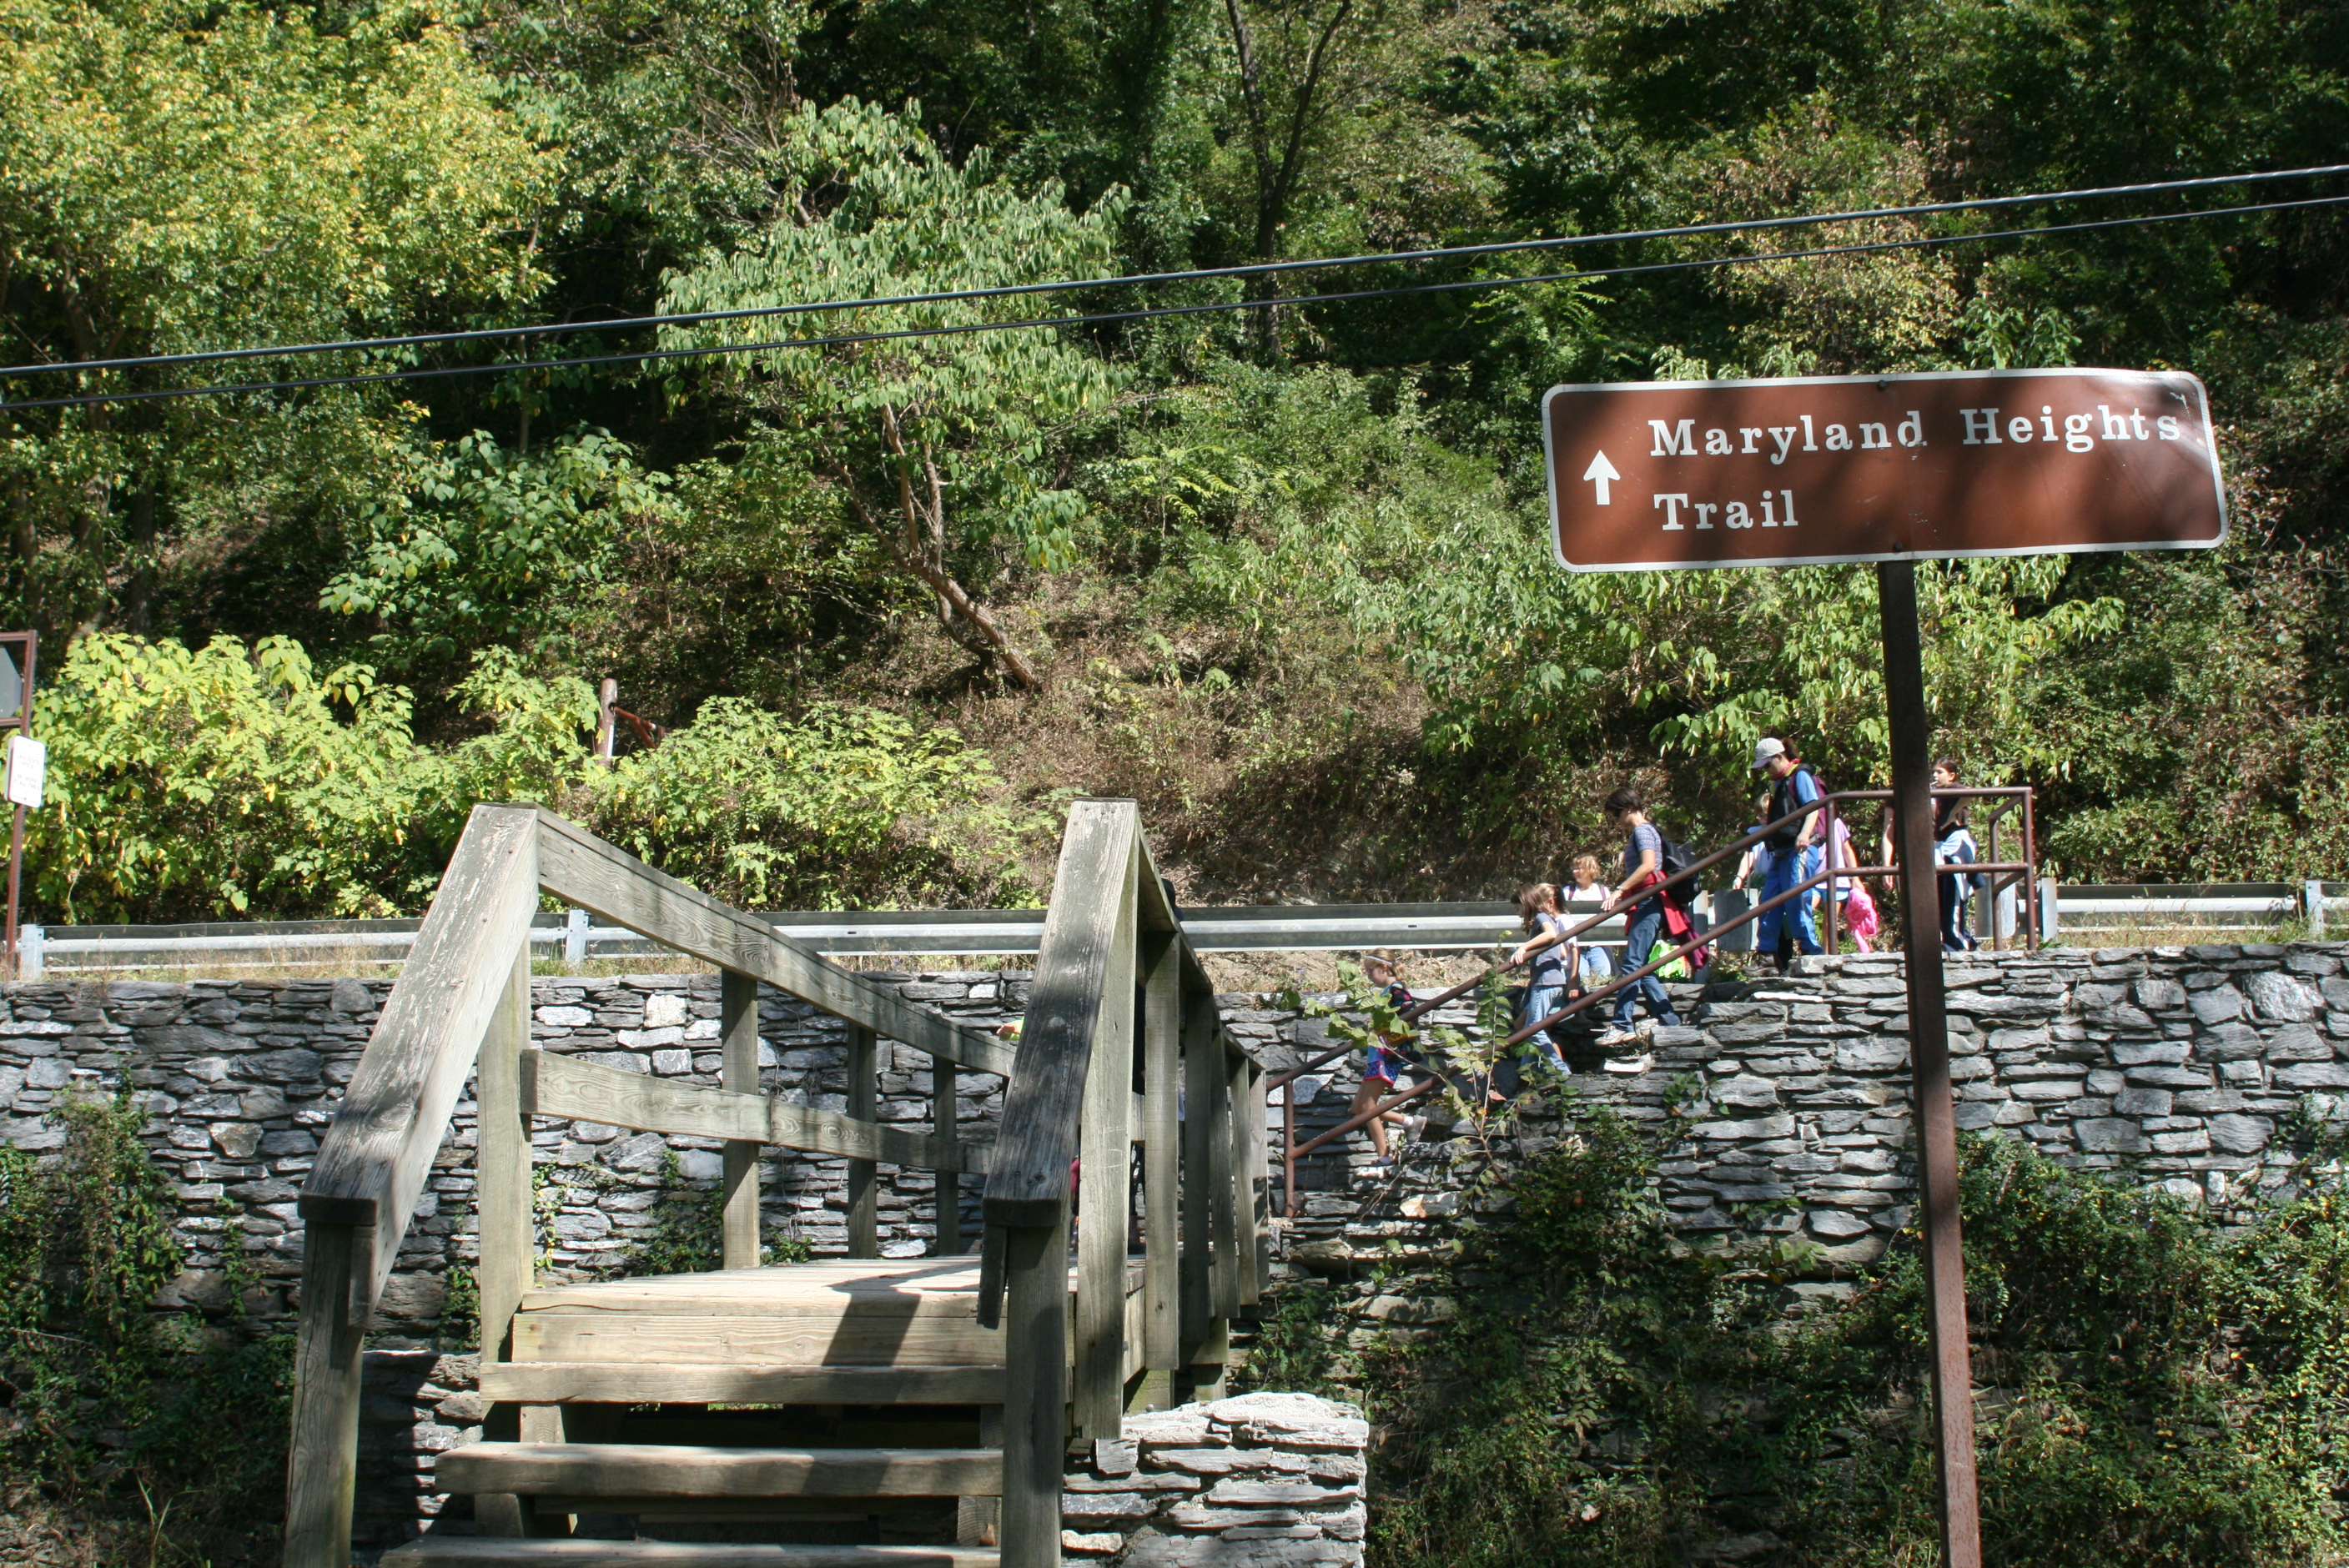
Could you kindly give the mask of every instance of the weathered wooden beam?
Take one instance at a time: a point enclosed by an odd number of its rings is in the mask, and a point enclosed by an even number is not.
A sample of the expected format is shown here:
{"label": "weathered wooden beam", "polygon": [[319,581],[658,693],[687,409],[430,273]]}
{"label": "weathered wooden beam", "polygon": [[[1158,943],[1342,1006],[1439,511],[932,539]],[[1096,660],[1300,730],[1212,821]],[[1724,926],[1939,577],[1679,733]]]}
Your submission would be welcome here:
{"label": "weathered wooden beam", "polygon": [[1006,1230],[1004,1334],[1006,1369],[1001,1510],[999,1526],[1000,1568],[1058,1568],[1061,1563],[1061,1495],[1067,1441],[1069,1307],[1066,1276],[1068,1242],[1064,1196],[1062,1214],[1052,1224]]}
{"label": "weathered wooden beam", "polygon": [[841,1405],[999,1403],[1005,1395],[1002,1366],[802,1366],[627,1362],[509,1362],[483,1367],[480,1391],[485,1398],[532,1402]]}
{"label": "weathered wooden beam", "polygon": [[568,1497],[749,1497],[818,1495],[851,1497],[989,1495],[1000,1486],[1001,1456],[982,1449],[824,1448],[794,1449],[626,1443],[474,1443],[443,1453],[436,1465],[436,1481],[453,1492],[561,1493]]}
{"label": "weathered wooden beam", "polygon": [[[761,1140],[733,1138],[725,1141],[722,1151],[721,1254],[724,1268],[758,1267],[761,1258]],[[727,970],[721,973],[720,1031],[723,1089],[760,1097],[759,1037],[759,982],[748,975]]]}
{"label": "weathered wooden beam", "polygon": [[1077,1157],[1079,1111],[1084,1102],[1094,1037],[1104,998],[1104,984],[1118,940],[1122,905],[1130,905],[1128,877],[1139,829],[1132,801],[1079,800],[1071,806],[1020,1043],[1021,1069],[1007,1088],[1005,1108],[983,1209],[988,1226],[1035,1229],[1059,1222],[1067,1205],[1071,1162]]}
{"label": "weathered wooden beam", "polygon": [[517,952],[523,952],[537,898],[535,811],[529,807],[476,806],[417,938],[321,1146],[298,1204],[304,1219],[368,1230],[368,1254],[357,1262],[348,1309],[363,1322],[378,1297],[492,1017],[506,993]]}
{"label": "weathered wooden beam", "polygon": [[515,954],[503,994],[488,1026],[480,1054],[476,1087],[478,1115],[476,1176],[479,1261],[476,1271],[482,1365],[492,1365],[503,1357],[508,1326],[533,1277],[535,1254],[529,1130],[521,1095],[521,1061],[530,1041],[531,975],[529,955],[525,951]]}
{"label": "weathered wooden beam", "polygon": [[842,968],[762,923],[649,866],[550,811],[538,814],[540,883],[557,896],[708,963],[754,976],[880,1035],[981,1070],[1009,1075],[1014,1054],[990,1035],[912,1005],[895,990]]}
{"label": "weathered wooden beam", "polygon": [[[1143,1054],[1143,1222],[1144,1270],[1143,1359],[1153,1373],[1170,1373],[1180,1366],[1180,1114],[1183,1004],[1179,935],[1160,933],[1144,938],[1141,1046]],[[1143,1408],[1164,1408],[1164,1398]]]}
{"label": "weathered wooden beam", "polygon": [[856,1120],[839,1113],[774,1099],[654,1078],[551,1052],[533,1050],[523,1056],[523,1105],[534,1114],[582,1119],[643,1130],[761,1143],[911,1167],[982,1172],[988,1169],[988,1150],[947,1142],[904,1128]]}
{"label": "weathered wooden beam", "polygon": [[1261,1065],[1243,1053],[1233,1057],[1234,1129],[1240,1144],[1233,1161],[1238,1179],[1239,1223],[1237,1228],[1240,1303],[1244,1307],[1257,1305],[1269,1278],[1269,1197],[1267,1153],[1267,1109]]}
{"label": "weathered wooden beam", "polygon": [[1193,989],[1186,994],[1183,1032],[1184,1057],[1181,1295],[1183,1356],[1195,1361],[1197,1348],[1206,1344],[1218,1315],[1213,1270],[1215,1150],[1217,1140],[1214,1108],[1220,1096],[1224,1047],[1212,993]]}
{"label": "weathered wooden beam", "polygon": [[356,1475],[364,1325],[352,1322],[347,1305],[361,1251],[351,1226],[314,1220],[305,1228],[292,1404],[284,1560],[286,1568],[348,1568]]}
{"label": "weathered wooden beam", "polygon": [[[938,1170],[935,1177],[935,1252],[941,1256],[961,1255],[963,1249],[959,1181],[954,1170]],[[932,1138],[950,1146],[959,1147],[958,1121],[959,1118],[958,1078],[955,1064],[943,1058],[932,1057]]]}
{"label": "weathered wooden beam", "polygon": [[1081,1192],[1078,1218],[1073,1428],[1083,1438],[1115,1440],[1123,1429],[1128,1236],[1132,1209],[1133,1054],[1136,1009],[1137,951],[1136,887],[1143,857],[1135,851],[1112,872],[1116,914],[1092,1039],[1092,1054],[1080,1119]]}
{"label": "weathered wooden beam", "polygon": [[[879,1255],[877,1215],[878,1168],[873,1160],[851,1158],[846,1167],[846,1223],[848,1256],[869,1259]],[[878,1040],[873,1029],[854,1023],[850,1028],[846,1062],[845,1113],[854,1121],[870,1124],[878,1120]]]}

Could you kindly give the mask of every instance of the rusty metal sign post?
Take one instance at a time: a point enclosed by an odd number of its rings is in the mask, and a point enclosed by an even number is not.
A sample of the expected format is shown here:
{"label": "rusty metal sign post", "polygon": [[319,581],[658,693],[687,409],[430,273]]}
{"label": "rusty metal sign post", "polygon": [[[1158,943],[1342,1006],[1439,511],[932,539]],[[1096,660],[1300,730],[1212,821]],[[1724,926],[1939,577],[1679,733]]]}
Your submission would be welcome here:
{"label": "rusty metal sign post", "polygon": [[2086,369],[1557,387],[1544,400],[1554,544],[1561,566],[1582,573],[1876,562],[1902,881],[1912,1078],[1921,1192],[1943,1561],[1951,1568],[1981,1568],[1981,1547],[1954,1115],[1935,882],[1930,720],[1925,709],[1915,559],[2216,546],[2226,534],[2224,495],[2204,388],[2191,375]]}

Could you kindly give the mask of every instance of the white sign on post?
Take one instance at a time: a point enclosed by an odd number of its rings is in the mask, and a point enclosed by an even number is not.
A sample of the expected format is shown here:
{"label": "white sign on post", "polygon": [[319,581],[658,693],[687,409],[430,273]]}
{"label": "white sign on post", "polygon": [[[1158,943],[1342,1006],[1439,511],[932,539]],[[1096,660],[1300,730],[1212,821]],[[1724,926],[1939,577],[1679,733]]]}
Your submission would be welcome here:
{"label": "white sign on post", "polygon": [[46,748],[44,743],[21,734],[10,737],[6,755],[6,799],[16,805],[36,809],[42,805],[46,764]]}

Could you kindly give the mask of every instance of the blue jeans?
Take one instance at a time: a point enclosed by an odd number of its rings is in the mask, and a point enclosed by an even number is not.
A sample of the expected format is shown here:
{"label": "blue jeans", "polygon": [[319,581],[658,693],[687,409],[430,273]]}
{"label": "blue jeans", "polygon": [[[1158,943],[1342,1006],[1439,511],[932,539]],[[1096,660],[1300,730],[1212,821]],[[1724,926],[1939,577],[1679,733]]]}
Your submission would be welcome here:
{"label": "blue jeans", "polygon": [[[1664,913],[1661,898],[1649,898],[1629,911],[1625,950],[1625,973],[1643,967],[1663,931]],[[1633,1021],[1635,997],[1645,1000],[1651,1014],[1668,1025],[1678,1026],[1679,1020],[1660,981],[1651,975],[1616,992],[1613,1022],[1618,1028],[1628,1028]]]}
{"label": "blue jeans", "polygon": [[1945,952],[1965,952],[1978,947],[1978,941],[1969,929],[1969,914],[1972,896],[1971,874],[1940,875],[1937,880],[1939,884],[1941,942]]}
{"label": "blue jeans", "polygon": [[[1564,990],[1561,985],[1534,985],[1526,991],[1519,1026],[1524,1027],[1534,1024],[1556,1012],[1563,1001]],[[1570,1076],[1558,1046],[1547,1030],[1529,1037],[1520,1045],[1521,1053],[1529,1048],[1561,1077]]]}
{"label": "blue jeans", "polygon": [[[1756,920],[1755,952],[1764,954],[1775,953],[1779,945],[1782,919],[1792,912],[1795,944],[1802,953],[1816,954],[1823,952],[1816,920],[1819,893],[1815,888],[1789,904],[1765,913]],[[1776,897],[1822,871],[1821,847],[1813,844],[1797,851],[1775,851],[1763,892],[1762,903]]]}

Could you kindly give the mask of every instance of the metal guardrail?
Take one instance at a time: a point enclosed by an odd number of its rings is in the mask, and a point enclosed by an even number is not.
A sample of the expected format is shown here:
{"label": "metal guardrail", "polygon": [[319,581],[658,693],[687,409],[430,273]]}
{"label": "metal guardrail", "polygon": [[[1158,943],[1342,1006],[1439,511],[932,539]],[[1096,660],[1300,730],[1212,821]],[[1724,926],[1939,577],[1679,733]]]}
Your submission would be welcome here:
{"label": "metal guardrail", "polygon": [[[421,923],[416,919],[23,928],[24,978],[173,967],[326,968],[351,962],[396,963],[404,959]],[[1514,907],[1499,902],[1199,907],[1180,912],[1193,948],[1201,952],[1351,951],[1381,947],[1423,952],[1482,951],[1519,937]],[[2349,925],[2349,883],[2064,884],[2040,882],[2041,941],[2140,930],[2161,923],[2180,927],[2261,927],[2297,918],[2314,937]],[[1038,952],[1044,923],[1043,910],[909,912],[770,912],[757,917],[822,954],[859,956],[905,954],[1028,955]],[[585,911],[537,913],[528,937],[533,950],[575,965],[593,959],[652,957],[667,950],[630,930],[594,924]],[[2019,935],[2016,889],[1977,902],[1976,926],[1984,938]],[[1699,908],[1712,925],[1728,924],[1751,905],[1745,892],[1723,890]],[[1619,946],[1623,927],[1618,918],[1592,929],[1584,941]],[[1725,952],[1750,947],[1750,930],[1739,930],[1720,944]],[[1565,912],[1578,920],[1598,913],[1595,902],[1573,901]]]}

